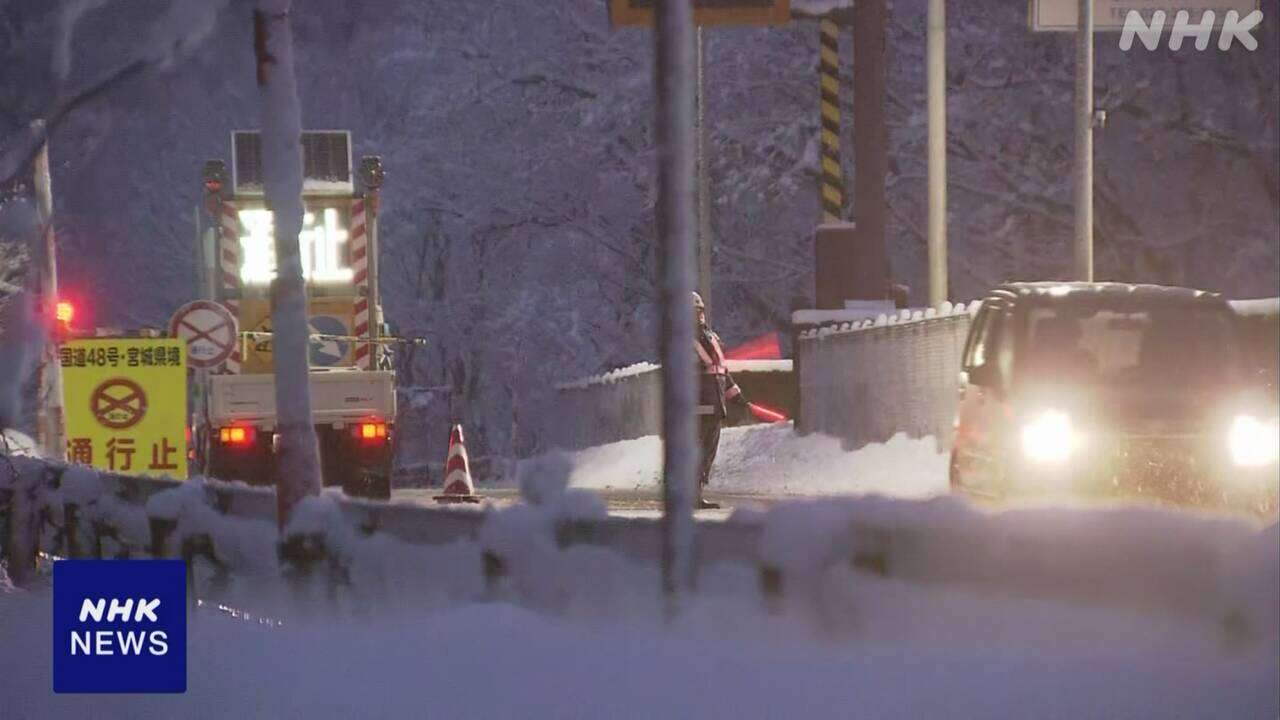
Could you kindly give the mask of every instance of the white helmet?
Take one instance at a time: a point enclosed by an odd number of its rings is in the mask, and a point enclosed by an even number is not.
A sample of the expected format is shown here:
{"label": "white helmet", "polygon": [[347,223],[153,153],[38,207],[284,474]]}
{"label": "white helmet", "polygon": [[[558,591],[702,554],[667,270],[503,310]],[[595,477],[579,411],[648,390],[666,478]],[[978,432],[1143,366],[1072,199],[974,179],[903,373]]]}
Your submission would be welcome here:
{"label": "white helmet", "polygon": [[692,297],[694,308],[697,310],[705,310],[705,304],[700,294],[696,291],[692,293]]}

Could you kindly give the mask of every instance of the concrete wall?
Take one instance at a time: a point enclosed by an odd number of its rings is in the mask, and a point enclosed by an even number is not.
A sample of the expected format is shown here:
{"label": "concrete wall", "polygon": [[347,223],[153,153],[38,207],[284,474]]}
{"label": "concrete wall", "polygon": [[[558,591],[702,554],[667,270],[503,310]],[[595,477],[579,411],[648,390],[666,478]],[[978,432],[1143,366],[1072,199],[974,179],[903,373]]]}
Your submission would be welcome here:
{"label": "concrete wall", "polygon": [[899,431],[913,437],[935,436],[941,447],[949,447],[957,397],[960,360],[975,304],[922,311],[904,311],[896,316],[803,332],[798,335],[796,354],[798,385],[797,429],[802,433],[819,432],[840,438],[848,450],[887,440]]}
{"label": "concrete wall", "polygon": [[[546,429],[544,445],[575,449],[657,434],[661,432],[661,377],[657,366],[645,363],[561,386],[557,391],[557,409],[551,426]],[[742,361],[729,360],[729,369],[748,399],[792,415],[795,395],[795,378],[788,360]],[[755,421],[743,416],[732,424],[749,424]]]}

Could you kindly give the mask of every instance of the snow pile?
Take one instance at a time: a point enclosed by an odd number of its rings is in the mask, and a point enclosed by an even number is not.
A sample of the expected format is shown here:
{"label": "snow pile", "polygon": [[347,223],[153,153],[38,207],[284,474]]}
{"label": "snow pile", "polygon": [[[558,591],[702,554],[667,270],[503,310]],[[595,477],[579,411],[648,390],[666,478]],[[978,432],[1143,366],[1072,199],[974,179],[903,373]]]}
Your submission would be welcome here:
{"label": "snow pile", "polygon": [[0,451],[6,454],[15,455],[40,456],[40,451],[33,438],[22,432],[12,429],[2,429],[0,433]]}
{"label": "snow pile", "polygon": [[174,717],[200,715],[255,717],[631,717],[1058,717],[1276,717],[1280,692],[1274,647],[1232,650],[1207,626],[1165,616],[1075,608],[1031,599],[993,600],[962,591],[939,594],[867,577],[848,589],[862,622],[853,634],[810,629],[790,618],[712,596],[696,601],[668,627],[652,616],[570,621],[497,601],[403,615],[293,622],[274,630],[197,610],[189,624],[188,691],[185,695],[53,695],[51,691],[48,594],[0,595],[0,625],[8,633],[0,655],[7,717]]}
{"label": "snow pile", "polygon": [[[319,536],[328,552],[307,584],[272,573],[197,580],[197,595],[218,587],[216,600],[283,617],[284,627],[268,627],[198,610],[191,615],[186,696],[55,696],[51,693],[48,589],[0,594],[0,665],[6,717],[239,715],[325,717],[422,715],[482,717],[537,716],[847,717],[851,713],[900,717],[1201,717],[1274,717],[1280,709],[1280,636],[1274,612],[1280,599],[1280,525],[1148,507],[1076,508],[1029,505],[993,514],[954,497],[908,500],[872,496],[780,503],[763,515],[751,513],[735,531],[757,541],[762,562],[781,571],[781,604],[762,595],[755,566],[726,562],[701,567],[697,594],[664,626],[657,563],[632,561],[615,552],[617,526],[568,543],[561,531],[576,520],[603,520],[603,509],[591,494],[573,486],[572,456],[550,456],[521,468],[521,491],[529,503],[480,515],[477,534],[443,545],[410,545],[354,521],[366,507],[324,495],[299,504],[288,534]],[[273,565],[272,522],[221,517],[214,509],[233,485],[194,480],[151,497],[151,517],[175,522],[177,536],[211,533],[215,547],[262,544],[259,561]],[[69,472],[61,493],[92,508],[115,496],[89,487],[89,475]],[[778,434],[777,446],[809,442],[783,427],[756,428],[732,441]],[[24,477],[39,463],[21,458]]]}
{"label": "snow pile", "polygon": [[[926,497],[947,491],[947,455],[938,452],[933,438],[913,439],[899,434],[883,444],[873,444],[852,452],[843,449],[839,440],[819,433],[800,437],[788,423],[725,428],[712,475],[712,486],[719,492],[770,495],[821,495],[877,493],[907,497]],[[520,463],[546,463],[554,456],[571,465],[568,482],[571,487],[622,490],[656,490],[661,474],[661,442],[655,435],[569,452],[554,451]]]}
{"label": "snow pile", "polygon": [[730,373],[737,373],[784,372],[790,372],[794,369],[792,359],[727,359],[725,364]]}

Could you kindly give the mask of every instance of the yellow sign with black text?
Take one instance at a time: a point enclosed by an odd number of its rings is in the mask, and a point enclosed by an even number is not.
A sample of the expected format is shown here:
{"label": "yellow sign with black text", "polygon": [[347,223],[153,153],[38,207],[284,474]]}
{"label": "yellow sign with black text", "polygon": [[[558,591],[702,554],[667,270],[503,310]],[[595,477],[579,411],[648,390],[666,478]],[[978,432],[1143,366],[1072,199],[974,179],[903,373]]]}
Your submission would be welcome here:
{"label": "yellow sign with black text", "polygon": [[58,349],[63,375],[68,460],[112,472],[136,475],[157,475],[183,479],[187,476],[186,418],[187,398],[187,373],[184,341],[176,338],[95,338],[70,341]]}

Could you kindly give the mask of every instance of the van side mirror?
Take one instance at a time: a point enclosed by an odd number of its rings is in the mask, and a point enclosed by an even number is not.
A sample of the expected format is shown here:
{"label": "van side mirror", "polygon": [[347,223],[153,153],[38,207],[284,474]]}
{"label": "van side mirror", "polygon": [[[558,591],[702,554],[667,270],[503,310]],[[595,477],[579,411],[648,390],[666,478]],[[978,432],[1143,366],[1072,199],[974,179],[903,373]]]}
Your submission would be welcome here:
{"label": "van side mirror", "polygon": [[971,368],[968,372],[969,380],[971,384],[992,389],[999,389],[1002,379],[999,369],[994,363],[985,363]]}

